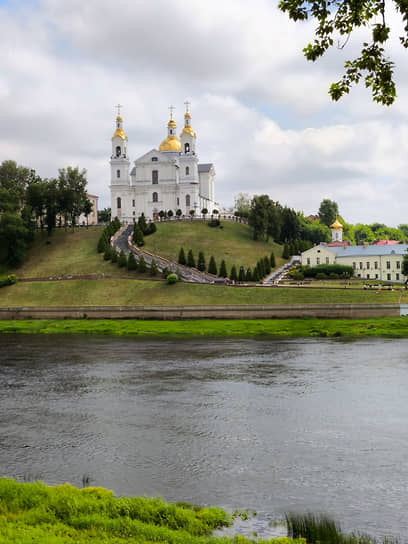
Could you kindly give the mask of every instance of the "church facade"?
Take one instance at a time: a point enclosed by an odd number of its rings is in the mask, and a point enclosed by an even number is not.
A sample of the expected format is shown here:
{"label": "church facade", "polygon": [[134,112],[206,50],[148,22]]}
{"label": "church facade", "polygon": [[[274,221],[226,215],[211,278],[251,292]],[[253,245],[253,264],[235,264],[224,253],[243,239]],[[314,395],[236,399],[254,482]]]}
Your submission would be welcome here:
{"label": "church facade", "polygon": [[110,159],[111,173],[111,181],[110,185],[112,217],[118,217],[122,223],[132,223],[143,213],[147,219],[156,219],[160,211],[167,212],[171,210],[175,216],[178,209],[184,215],[188,215],[192,209],[197,216],[205,207],[210,214],[215,208],[214,182],[215,172],[214,165],[210,163],[200,163],[196,150],[196,134],[191,125],[191,115],[187,106],[184,118],[184,126],[179,137],[177,136],[176,125],[171,111],[170,119],[167,126],[167,136],[161,143],[158,149],[154,148],[136,160],[131,170],[127,149],[128,140],[123,130],[123,121],[119,111],[116,120],[116,125],[112,140],[112,154]]}

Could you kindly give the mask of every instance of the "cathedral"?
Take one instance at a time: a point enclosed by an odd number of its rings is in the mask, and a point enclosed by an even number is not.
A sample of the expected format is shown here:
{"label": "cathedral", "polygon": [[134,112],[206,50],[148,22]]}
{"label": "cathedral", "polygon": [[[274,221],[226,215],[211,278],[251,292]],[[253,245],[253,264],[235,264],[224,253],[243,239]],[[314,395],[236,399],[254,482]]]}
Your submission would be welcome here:
{"label": "cathedral", "polygon": [[119,108],[116,120],[115,131],[112,138],[111,173],[111,182],[110,186],[112,218],[117,216],[122,223],[132,223],[143,213],[147,219],[156,219],[160,211],[167,212],[171,210],[175,216],[178,209],[185,215],[189,214],[192,209],[197,216],[205,207],[210,214],[215,208],[214,185],[215,170],[212,163],[200,163],[196,151],[196,134],[191,125],[191,116],[188,102],[186,102],[186,111],[184,115],[184,126],[179,137],[177,136],[176,123],[173,117],[173,107],[170,107],[170,119],[167,126],[167,136],[161,143],[158,149],[153,149],[134,161],[134,165],[129,174],[130,164],[127,148],[128,139],[123,130],[123,122]]}

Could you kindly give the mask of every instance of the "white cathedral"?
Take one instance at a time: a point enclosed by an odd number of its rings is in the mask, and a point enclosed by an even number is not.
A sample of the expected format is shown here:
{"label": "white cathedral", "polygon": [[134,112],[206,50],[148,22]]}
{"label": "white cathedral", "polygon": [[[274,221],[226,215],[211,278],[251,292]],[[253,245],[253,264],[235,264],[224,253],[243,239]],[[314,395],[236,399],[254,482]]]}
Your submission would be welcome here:
{"label": "white cathedral", "polygon": [[215,208],[214,185],[215,170],[212,163],[200,163],[196,151],[196,133],[192,128],[188,101],[186,107],[184,127],[179,138],[176,133],[176,124],[173,118],[173,106],[170,107],[170,119],[168,123],[168,135],[161,143],[158,149],[153,149],[136,160],[129,175],[130,161],[128,157],[127,146],[128,139],[123,130],[123,122],[119,108],[116,120],[116,129],[112,137],[111,174],[111,202],[112,218],[117,216],[123,224],[134,222],[143,213],[147,219],[156,219],[160,211],[167,212],[171,210],[175,216],[177,210],[181,210],[183,215],[188,215],[192,209],[197,216],[205,207],[211,214]]}

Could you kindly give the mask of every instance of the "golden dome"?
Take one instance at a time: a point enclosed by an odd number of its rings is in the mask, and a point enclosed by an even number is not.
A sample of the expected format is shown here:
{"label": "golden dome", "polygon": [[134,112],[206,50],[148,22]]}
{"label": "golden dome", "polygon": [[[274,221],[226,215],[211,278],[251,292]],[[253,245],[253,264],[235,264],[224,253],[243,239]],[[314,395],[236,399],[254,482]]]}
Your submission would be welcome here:
{"label": "golden dome", "polygon": [[172,119],[171,118],[168,124],[168,127],[176,127],[176,124],[174,120]]}
{"label": "golden dome", "polygon": [[161,142],[159,149],[159,151],[181,151],[181,143],[177,136],[169,136]]}
{"label": "golden dome", "polygon": [[120,128],[116,130],[113,136],[113,138],[117,136],[124,140],[126,139],[126,136],[121,128]]}
{"label": "golden dome", "polygon": [[185,118],[189,118],[190,120],[191,116],[189,112],[188,112],[185,113]]}
{"label": "golden dome", "polygon": [[330,228],[334,230],[342,230],[343,228],[342,224],[338,221],[337,216],[336,219],[334,223],[332,224]]}
{"label": "golden dome", "polygon": [[188,134],[193,137],[195,137],[195,133],[191,127],[186,125],[183,129],[183,130],[180,136],[184,133]]}
{"label": "golden dome", "polygon": [[122,118],[119,114],[116,119],[117,120],[115,121],[122,122]]}

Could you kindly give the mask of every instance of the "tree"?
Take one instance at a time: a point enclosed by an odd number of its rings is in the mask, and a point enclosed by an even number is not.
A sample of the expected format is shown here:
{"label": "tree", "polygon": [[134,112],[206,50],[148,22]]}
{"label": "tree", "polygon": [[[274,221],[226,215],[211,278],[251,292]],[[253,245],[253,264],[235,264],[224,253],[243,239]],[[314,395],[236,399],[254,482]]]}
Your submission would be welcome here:
{"label": "tree", "polygon": [[374,234],[369,227],[369,226],[362,224],[358,224],[355,226],[354,233],[355,241],[357,245],[367,244],[371,244],[375,239],[376,238]]}
{"label": "tree", "polygon": [[156,276],[158,273],[158,269],[156,261],[153,259],[152,259],[150,267],[150,275],[152,276]]}
{"label": "tree", "polygon": [[269,275],[271,272],[271,266],[270,261],[266,255],[263,259],[265,274],[265,275]]}
{"label": "tree", "polygon": [[219,273],[219,277],[223,277],[224,278],[228,277],[228,275],[225,260],[222,260],[221,263]]}
{"label": "tree", "polygon": [[208,213],[208,209],[204,207],[201,211],[201,212],[204,217],[204,222],[205,220],[205,218]]}
{"label": "tree", "polygon": [[231,269],[230,276],[230,280],[236,282],[238,278],[237,276],[237,272],[236,267],[234,264]]}
{"label": "tree", "polygon": [[146,235],[148,231],[148,225],[147,225],[144,213],[142,213],[140,217],[138,219],[137,223],[139,227],[143,234],[144,235]]}
{"label": "tree", "polygon": [[333,224],[339,212],[337,203],[329,199],[325,199],[321,202],[318,213],[320,222],[329,227]]}
{"label": "tree", "polygon": [[211,256],[210,259],[208,267],[208,271],[210,274],[217,275],[217,267],[216,262],[213,256]]}
{"label": "tree", "polygon": [[165,214],[164,210],[160,210],[158,216],[159,214],[160,221],[162,221],[162,220],[165,216]]}
{"label": "tree", "polygon": [[195,259],[193,253],[194,252],[190,249],[188,252],[187,259],[187,266],[192,267],[190,268],[195,268],[196,266]]}
{"label": "tree", "polygon": [[102,222],[107,223],[111,220],[111,208],[104,208],[103,210],[99,210],[98,213],[98,222]]}
{"label": "tree", "polygon": [[195,212],[192,208],[189,212],[190,216],[191,216],[191,220],[192,220],[195,213]]}
{"label": "tree", "polygon": [[25,198],[27,204],[31,207],[36,219],[36,224],[40,223],[41,231],[44,227],[45,201],[45,195],[47,188],[47,183],[41,180],[30,183],[27,188]]}
{"label": "tree", "polygon": [[15,212],[20,209],[23,201],[26,188],[31,182],[41,180],[36,176],[35,171],[23,166],[18,166],[16,162],[11,160],[4,160],[0,166],[0,212]]}
{"label": "tree", "polygon": [[200,251],[198,257],[197,265],[197,269],[200,271],[205,271],[206,267],[204,252]]}
{"label": "tree", "polygon": [[179,251],[178,260],[178,264],[182,265],[186,265],[186,260],[185,253],[183,247],[181,247]]}
{"label": "tree", "polygon": [[61,209],[65,216],[70,218],[72,227],[74,229],[76,219],[82,212],[85,201],[87,197],[86,192],[87,181],[86,176],[86,170],[79,171],[79,168],[69,166],[66,168],[59,169],[58,185]]}
{"label": "tree", "polygon": [[252,275],[251,268],[247,268],[246,273],[246,280],[247,282],[251,282],[253,279]]}
{"label": "tree", "polygon": [[408,252],[405,256],[404,254],[402,265],[402,273],[408,280]]}
{"label": "tree", "polygon": [[181,214],[182,216],[182,211],[181,209],[177,209],[176,211],[176,215],[180,220]]}
{"label": "tree", "polygon": [[294,210],[289,208],[285,206],[282,210],[281,219],[280,241],[289,241],[297,239],[300,235],[301,229],[301,223],[298,215]]}
{"label": "tree", "polygon": [[91,201],[87,198],[86,199],[83,205],[82,212],[86,217],[87,225],[87,229],[89,226],[89,215],[92,211],[93,209],[93,205]]}
{"label": "tree", "polygon": [[251,205],[251,198],[249,194],[247,193],[238,193],[238,194],[235,198],[235,204],[234,206],[235,210],[235,214],[239,217],[241,217],[248,218]]}
{"label": "tree", "polygon": [[[346,61],[344,66],[345,72],[341,80],[331,84],[329,92],[332,99],[336,101],[349,92],[352,86],[359,83],[362,78],[367,88],[371,88],[373,101],[386,105],[393,104],[396,95],[395,84],[393,78],[394,63],[386,57],[384,46],[390,38],[390,27],[386,21],[384,0],[329,0],[322,2],[318,0],[280,0],[279,6],[282,11],[286,12],[293,21],[315,19],[317,24],[314,41],[306,46],[303,51],[307,60],[315,61],[337,42],[337,47],[342,49],[347,43],[352,34],[358,35],[363,27],[367,28],[371,36],[365,38],[360,54],[355,59]],[[400,42],[404,48],[408,48],[408,3],[404,0],[394,0],[391,4],[402,17],[404,28],[403,35],[399,37]],[[338,34],[341,40],[335,39]],[[387,7],[391,6],[388,1]]]}
{"label": "tree", "polygon": [[0,218],[0,263],[3,263],[9,266],[17,266],[23,263],[27,250],[32,239],[32,236],[22,217],[10,212],[4,212]]}
{"label": "tree", "polygon": [[122,248],[119,254],[118,261],[118,266],[122,268],[127,266],[127,258]]}
{"label": "tree", "polygon": [[275,268],[276,264],[274,252],[271,252],[270,257],[270,262],[271,268]]}
{"label": "tree", "polygon": [[249,212],[248,221],[249,225],[253,227],[253,236],[254,240],[263,240],[268,241],[270,235],[276,240],[280,238],[281,222],[281,206],[270,199],[268,195],[255,195],[251,202],[251,208]]}
{"label": "tree", "polygon": [[137,270],[137,263],[134,255],[133,252],[130,252],[128,257],[127,266],[128,270]]}
{"label": "tree", "polygon": [[241,283],[244,282],[246,277],[244,267],[242,266],[240,266],[238,277],[238,281]]}
{"label": "tree", "polygon": [[289,247],[288,244],[285,244],[283,250],[282,254],[282,258],[287,259],[289,259],[290,255]]}
{"label": "tree", "polygon": [[167,215],[171,220],[171,216],[172,218],[173,216],[174,215],[172,210],[168,210]]}
{"label": "tree", "polygon": [[110,259],[112,263],[117,263],[118,261],[118,255],[115,247],[111,247],[110,249],[110,253],[111,253]]}

